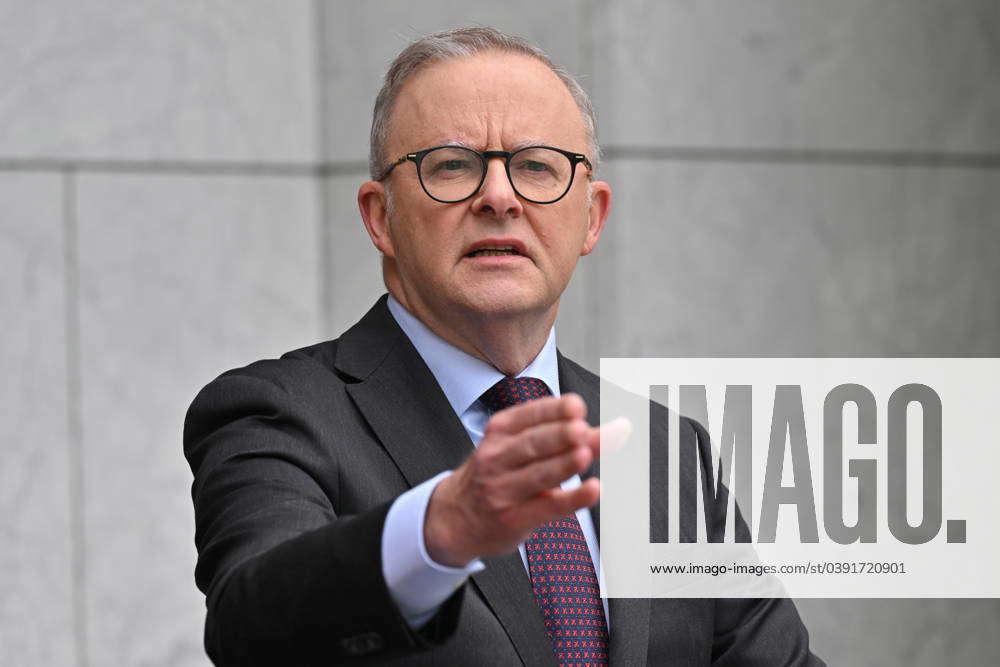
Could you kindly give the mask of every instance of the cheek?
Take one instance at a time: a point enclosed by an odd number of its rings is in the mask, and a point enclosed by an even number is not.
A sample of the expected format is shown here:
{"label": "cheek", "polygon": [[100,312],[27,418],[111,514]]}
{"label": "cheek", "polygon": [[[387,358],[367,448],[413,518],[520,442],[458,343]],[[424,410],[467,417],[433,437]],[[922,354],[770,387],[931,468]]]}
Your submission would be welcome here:
{"label": "cheek", "polygon": [[[588,228],[588,220],[586,215],[572,214],[568,210],[562,216],[558,216],[539,226],[538,238],[547,250],[547,254],[552,260],[560,263],[573,262],[579,256],[585,242]],[[576,217],[575,222],[570,216]]]}
{"label": "cheek", "polygon": [[423,219],[415,216],[405,219],[394,231],[394,237],[397,261],[407,274],[424,276],[425,280],[447,271],[452,262],[454,231],[450,232],[444,220],[431,218]]}

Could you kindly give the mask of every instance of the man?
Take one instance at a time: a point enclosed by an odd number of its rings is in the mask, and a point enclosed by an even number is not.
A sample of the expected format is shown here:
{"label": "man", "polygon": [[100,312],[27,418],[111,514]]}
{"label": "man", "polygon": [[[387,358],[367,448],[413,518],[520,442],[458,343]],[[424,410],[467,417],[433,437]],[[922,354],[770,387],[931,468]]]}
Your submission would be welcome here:
{"label": "man", "polygon": [[[579,258],[594,250],[610,209],[611,187],[592,178],[598,157],[591,108],[582,89],[532,45],[489,29],[475,28],[434,35],[410,45],[392,64],[376,103],[372,132],[371,181],[362,185],[357,198],[365,226],[382,259],[388,295],[342,337],[224,374],[200,392],[185,423],[185,451],[193,469],[198,551],[197,583],[207,596],[206,648],[220,664],[331,664],[353,660],[381,664],[702,664],[812,664],[806,633],[791,602],[780,600],[600,600],[596,593],[598,495],[597,379],[556,352],[553,327],[560,299]],[[693,443],[695,426],[685,421],[682,439]]]}

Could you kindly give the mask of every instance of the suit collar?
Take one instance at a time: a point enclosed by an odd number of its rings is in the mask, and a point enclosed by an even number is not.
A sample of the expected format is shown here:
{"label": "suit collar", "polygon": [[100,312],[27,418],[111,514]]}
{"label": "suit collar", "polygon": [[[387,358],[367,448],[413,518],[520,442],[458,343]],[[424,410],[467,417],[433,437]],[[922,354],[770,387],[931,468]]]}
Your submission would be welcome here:
{"label": "suit collar", "polygon": [[[488,363],[461,350],[439,336],[389,294],[386,304],[393,318],[413,345],[433,374],[456,414],[462,416],[473,406],[482,394],[503,378],[504,374]],[[560,393],[555,342],[555,331],[552,327],[541,350],[532,361],[518,376],[527,376],[541,379],[556,396]]]}
{"label": "suit collar", "polygon": [[387,295],[383,295],[365,315],[339,338],[334,363],[335,369],[355,380],[364,380],[383,363],[386,357],[405,337],[402,331],[389,314],[386,305]]}

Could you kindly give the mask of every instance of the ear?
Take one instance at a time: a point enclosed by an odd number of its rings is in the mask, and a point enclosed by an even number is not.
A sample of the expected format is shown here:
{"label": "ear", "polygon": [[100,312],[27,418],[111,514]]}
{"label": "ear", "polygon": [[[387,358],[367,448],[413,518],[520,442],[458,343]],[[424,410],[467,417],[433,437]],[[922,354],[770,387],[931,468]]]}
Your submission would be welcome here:
{"label": "ear", "polygon": [[386,199],[387,195],[383,184],[373,181],[368,181],[361,185],[358,192],[358,205],[366,230],[376,248],[386,257],[394,257],[394,250],[390,233]]}
{"label": "ear", "polygon": [[588,228],[584,244],[581,250],[581,256],[590,254],[595,247],[604,227],[607,218],[611,210],[612,192],[609,184],[602,181],[595,181],[590,183],[590,196],[591,202],[588,214]]}

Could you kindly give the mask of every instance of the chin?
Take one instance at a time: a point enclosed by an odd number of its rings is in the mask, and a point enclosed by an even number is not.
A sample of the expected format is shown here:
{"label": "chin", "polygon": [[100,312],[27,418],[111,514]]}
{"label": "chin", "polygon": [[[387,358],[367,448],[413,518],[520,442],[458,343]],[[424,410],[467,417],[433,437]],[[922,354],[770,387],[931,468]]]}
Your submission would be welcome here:
{"label": "chin", "polygon": [[470,290],[463,293],[459,301],[465,309],[472,311],[484,317],[511,317],[520,316],[534,312],[545,312],[554,303],[548,303],[536,291],[522,288],[518,289],[507,289],[499,285],[492,285],[480,290]]}

